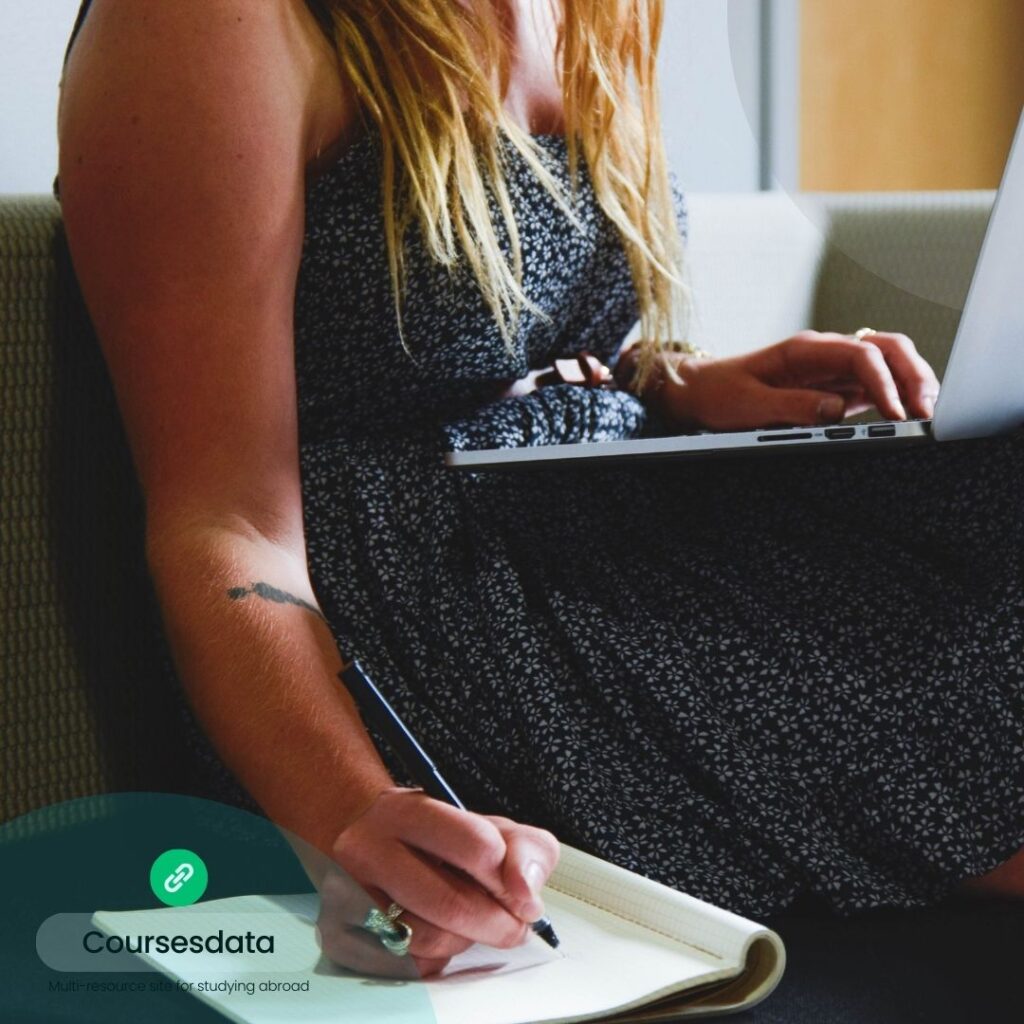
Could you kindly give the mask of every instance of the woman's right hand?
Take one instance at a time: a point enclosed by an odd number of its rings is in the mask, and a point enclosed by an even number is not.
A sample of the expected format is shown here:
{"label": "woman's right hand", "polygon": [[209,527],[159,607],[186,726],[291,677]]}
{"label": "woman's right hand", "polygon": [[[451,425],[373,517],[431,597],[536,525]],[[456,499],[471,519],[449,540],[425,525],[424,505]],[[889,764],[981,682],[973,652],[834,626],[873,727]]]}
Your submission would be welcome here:
{"label": "woman's right hand", "polygon": [[[551,832],[498,816],[481,815],[432,799],[421,790],[395,787],[380,792],[371,805],[338,836],[331,854],[343,871],[329,873],[321,885],[321,910],[318,922],[324,953],[335,962],[361,973],[399,977],[423,977],[440,972],[451,958],[477,942],[506,949],[527,941],[531,923],[545,914],[539,893],[558,860],[559,842]],[[392,901],[406,908],[400,919],[413,929],[408,957],[399,957],[387,951],[376,936],[360,927],[372,905],[384,911]]]}

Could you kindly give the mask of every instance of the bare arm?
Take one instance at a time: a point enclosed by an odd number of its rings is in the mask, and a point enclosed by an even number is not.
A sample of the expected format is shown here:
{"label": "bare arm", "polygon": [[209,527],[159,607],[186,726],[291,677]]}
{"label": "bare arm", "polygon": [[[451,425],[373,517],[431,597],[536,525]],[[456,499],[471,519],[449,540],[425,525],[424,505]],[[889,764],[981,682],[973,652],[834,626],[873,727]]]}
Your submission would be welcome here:
{"label": "bare arm", "polygon": [[169,542],[150,561],[167,635],[194,708],[218,750],[275,823],[282,825],[328,854],[341,831],[368,807],[379,792],[394,785],[360,723],[354,704],[337,679],[342,660],[310,586],[304,563],[278,545],[263,538],[215,528],[192,531]]}
{"label": "bare arm", "polygon": [[[146,503],[147,556],[176,665],[191,702],[219,752],[272,819],[326,852],[377,900],[400,900],[416,930],[411,956],[423,972],[435,970],[475,941],[512,946],[530,934],[524,922],[540,916],[524,869],[537,860],[543,881],[557,860],[557,842],[539,829],[448,807],[417,791],[395,788],[336,673],[343,663],[311,588],[304,537],[294,367],[294,294],[304,232],[305,166],[319,135],[325,61],[301,0],[96,0],[68,63],[59,126],[62,207],[73,261],[111,375]],[[384,974],[400,963],[337,909],[327,951],[347,964]]]}
{"label": "bare arm", "polygon": [[[304,102],[316,83],[292,56],[302,45],[302,29],[284,4],[208,3],[138,4],[97,0],[68,63],[60,120],[62,206],[75,265],[108,362],[146,500],[146,542],[151,571],[179,674],[204,725],[223,757],[272,817],[323,848],[391,781],[334,674],[341,661],[308,579],[302,528],[290,311],[302,239],[304,155],[310,123]],[[296,603],[280,603],[250,592],[255,582],[292,595]]]}

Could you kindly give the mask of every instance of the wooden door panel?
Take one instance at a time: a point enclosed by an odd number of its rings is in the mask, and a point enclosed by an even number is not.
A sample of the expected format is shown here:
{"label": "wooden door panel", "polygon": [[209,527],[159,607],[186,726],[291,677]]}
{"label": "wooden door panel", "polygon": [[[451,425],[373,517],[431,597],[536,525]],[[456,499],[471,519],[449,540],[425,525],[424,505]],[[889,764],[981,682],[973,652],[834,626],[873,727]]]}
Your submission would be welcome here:
{"label": "wooden door panel", "polygon": [[998,185],[1024,99],[1024,0],[801,0],[801,187],[812,190],[891,190],[993,188]]}

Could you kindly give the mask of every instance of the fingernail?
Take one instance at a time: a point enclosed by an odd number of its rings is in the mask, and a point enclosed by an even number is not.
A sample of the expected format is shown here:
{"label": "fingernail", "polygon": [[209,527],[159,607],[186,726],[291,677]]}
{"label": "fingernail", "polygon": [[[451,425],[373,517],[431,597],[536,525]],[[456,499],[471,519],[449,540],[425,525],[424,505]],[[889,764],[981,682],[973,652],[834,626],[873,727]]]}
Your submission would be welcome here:
{"label": "fingernail", "polygon": [[925,416],[928,418],[932,418],[934,414],[935,402],[934,398],[930,396],[924,396],[922,399],[922,406],[925,411]]}
{"label": "fingernail", "polygon": [[820,405],[818,412],[820,420],[829,421],[834,421],[841,418],[845,410],[845,400],[838,396],[832,396],[823,400]]}
{"label": "fingernail", "polygon": [[524,872],[524,876],[533,896],[537,896],[543,884],[544,874],[542,867],[537,861],[532,861],[527,864]]}

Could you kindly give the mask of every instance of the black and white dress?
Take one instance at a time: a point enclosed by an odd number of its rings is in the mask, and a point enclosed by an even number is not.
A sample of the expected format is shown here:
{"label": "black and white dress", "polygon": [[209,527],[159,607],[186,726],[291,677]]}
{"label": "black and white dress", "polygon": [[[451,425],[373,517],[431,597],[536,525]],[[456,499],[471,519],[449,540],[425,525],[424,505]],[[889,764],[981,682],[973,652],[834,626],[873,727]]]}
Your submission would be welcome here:
{"label": "black and white dress", "polygon": [[[510,356],[469,273],[451,280],[425,253],[415,228],[407,238],[408,291],[402,312],[411,359],[398,340],[380,209],[379,140],[371,131],[308,188],[306,229],[295,311],[297,383],[306,535],[312,584],[343,654],[358,657],[471,808],[545,826],[566,842],[740,913],[765,916],[812,892],[839,911],[935,902],[962,879],[986,872],[1024,846],[1024,433],[900,452],[547,470],[523,474],[451,471],[442,463],[444,450],[627,438],[653,429],[642,403],[630,394],[562,385],[495,402],[496,384],[586,348],[610,363],[637,316],[636,299],[622,248],[583,171],[576,207],[586,233],[573,228],[508,141],[510,189],[523,245],[525,287],[552,322],[527,315]],[[568,185],[565,139],[538,136],[548,167]],[[401,782],[405,776],[384,746],[381,753]]]}

